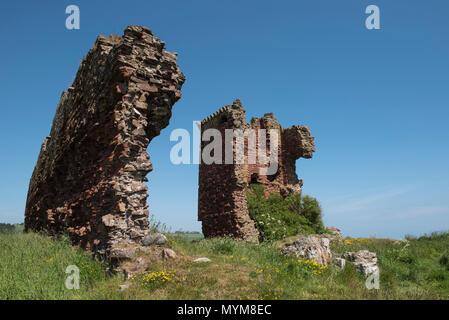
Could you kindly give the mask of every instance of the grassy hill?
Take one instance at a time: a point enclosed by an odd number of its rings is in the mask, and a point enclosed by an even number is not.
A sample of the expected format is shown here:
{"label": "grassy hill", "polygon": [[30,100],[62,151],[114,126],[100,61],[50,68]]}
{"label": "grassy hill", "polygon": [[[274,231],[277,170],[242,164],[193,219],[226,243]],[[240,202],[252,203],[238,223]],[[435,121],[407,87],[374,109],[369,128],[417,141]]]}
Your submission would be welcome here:
{"label": "grassy hill", "polygon": [[[205,239],[192,241],[187,237],[169,237],[168,245],[178,254],[175,259],[154,261],[149,267],[148,273],[134,277],[126,282],[130,285],[128,289],[120,291],[117,286],[126,283],[121,275],[107,276],[102,265],[85,252],[71,246],[67,240],[51,240],[45,235],[28,233],[7,232],[0,234],[0,299],[449,299],[449,233],[440,233],[401,241],[385,239],[349,239],[332,247],[333,252],[343,252],[364,249],[377,252],[381,271],[379,290],[368,290],[365,286],[365,277],[349,265],[343,271],[332,265],[324,267],[282,256],[274,243],[249,244],[229,239]],[[65,286],[67,275],[64,270],[71,264],[80,267],[80,290],[68,290]],[[213,261],[209,263],[192,263],[193,258],[208,257]]]}

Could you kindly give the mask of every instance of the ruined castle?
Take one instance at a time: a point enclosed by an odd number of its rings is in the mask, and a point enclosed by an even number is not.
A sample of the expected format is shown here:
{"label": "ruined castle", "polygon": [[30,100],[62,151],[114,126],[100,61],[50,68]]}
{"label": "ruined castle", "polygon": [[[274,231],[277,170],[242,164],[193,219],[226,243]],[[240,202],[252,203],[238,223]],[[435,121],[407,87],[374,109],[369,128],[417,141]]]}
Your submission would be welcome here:
{"label": "ruined castle", "polygon": [[[83,60],[72,85],[62,95],[56,111],[50,133],[43,143],[30,182],[25,211],[25,230],[46,230],[52,235],[67,233],[74,243],[101,255],[121,259],[120,245],[124,243],[140,243],[149,230],[146,176],[153,169],[147,149],[150,143],[169,123],[173,105],[181,98],[181,88],[186,78],[177,66],[177,54],[166,51],[164,42],[154,36],[148,28],[137,26],[130,26],[125,29],[123,36],[98,37],[94,46]],[[301,192],[302,183],[295,173],[295,160],[301,157],[310,159],[315,150],[314,141],[307,127],[297,125],[284,130],[271,113],[247,123],[241,102],[237,100],[233,105],[226,106],[201,122],[201,132],[212,128],[224,133],[225,129],[276,129],[280,134],[276,137],[277,171],[271,174],[260,174],[260,169],[269,164],[252,163],[247,159],[251,150],[244,144],[243,149],[244,161],[221,164],[199,164],[199,181],[198,218],[202,221],[204,236],[209,237],[226,235],[245,240],[257,242],[258,232],[249,216],[246,201],[246,192],[250,183],[262,183],[266,192],[287,195],[293,192]],[[273,137],[268,136],[265,142],[268,147],[274,144]],[[232,143],[232,158],[240,146]]]}
{"label": "ruined castle", "polygon": [[[263,143],[266,147],[267,157],[271,152],[276,152],[276,171],[270,175],[267,168],[270,164],[259,161],[248,161],[252,154],[258,151],[249,147],[248,135],[245,135],[243,145],[237,143],[237,139],[229,140],[233,151],[233,163],[226,164],[224,152],[222,156],[224,160],[219,164],[214,163],[210,164],[201,163],[199,169],[198,214],[198,220],[202,222],[202,229],[205,237],[228,236],[256,243],[259,235],[249,215],[247,205],[247,193],[249,184],[254,183],[262,184],[267,196],[271,193],[276,193],[285,197],[292,193],[301,193],[302,181],[298,179],[296,172],[296,160],[300,158],[311,158],[315,148],[314,139],[306,126],[295,126],[285,129],[280,126],[273,114],[266,114],[260,118],[253,118],[249,125],[245,117],[245,110],[238,99],[233,104],[222,108],[201,122],[201,136],[207,130],[212,128],[218,130],[224,138],[228,129],[247,131],[252,130],[256,133],[263,129],[266,134],[260,136],[256,134],[256,145],[262,144],[257,139],[266,139]],[[237,160],[238,148],[243,148],[243,161]],[[270,129],[280,134],[270,137]],[[202,141],[202,150],[208,143]],[[267,174],[261,174],[263,168],[267,170]],[[223,139],[223,151],[227,148]],[[274,143],[275,148],[269,148]],[[277,141],[272,141],[274,137]]]}

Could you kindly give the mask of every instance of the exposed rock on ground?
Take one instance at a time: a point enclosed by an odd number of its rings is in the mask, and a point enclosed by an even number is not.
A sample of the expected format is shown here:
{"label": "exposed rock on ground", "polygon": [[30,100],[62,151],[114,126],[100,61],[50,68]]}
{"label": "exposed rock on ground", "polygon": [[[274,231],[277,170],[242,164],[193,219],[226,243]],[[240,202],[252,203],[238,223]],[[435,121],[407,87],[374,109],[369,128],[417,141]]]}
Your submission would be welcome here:
{"label": "exposed rock on ground", "polygon": [[[376,253],[366,250],[362,250],[355,252],[347,252],[342,255],[333,255],[330,249],[330,241],[339,241],[344,238],[341,238],[326,234],[305,236],[300,235],[292,242],[292,237],[288,238],[291,242],[284,243],[283,240],[277,244],[283,254],[294,256],[299,258],[311,260],[321,264],[326,265],[332,261],[337,266],[342,269],[346,267],[346,262],[353,264],[357,270],[367,275],[379,272]],[[279,247],[283,244],[283,248]]]}
{"label": "exposed rock on ground", "polygon": [[278,248],[283,248],[288,244],[290,244],[295,241],[309,236],[312,236],[320,239],[325,238],[329,240],[329,242],[343,240],[329,234],[324,233],[322,234],[302,235],[291,236],[281,240],[275,242],[274,245]]}
{"label": "exposed rock on ground", "polygon": [[121,284],[123,285],[119,285],[118,288],[121,292],[122,291],[127,290],[130,286],[130,284]]}
{"label": "exposed rock on ground", "polygon": [[162,254],[163,258],[166,259],[172,259],[176,258],[177,254],[176,256],[175,250],[174,252],[173,250],[168,248],[164,248]]}
{"label": "exposed rock on ground", "polygon": [[165,235],[158,233],[148,233],[143,239],[142,241],[142,245],[147,246],[154,244],[159,245],[164,245],[167,241],[167,237],[166,239]]}
{"label": "exposed rock on ground", "polygon": [[206,257],[202,257],[200,258],[194,259],[193,262],[196,263],[205,263],[210,262],[212,261],[208,258]]}
{"label": "exposed rock on ground", "polygon": [[119,263],[115,270],[117,272],[124,272],[125,278],[129,278],[129,275],[134,275],[143,273],[147,271],[151,271],[155,264],[159,264],[163,259],[176,259],[177,255],[175,251],[169,248],[165,248],[162,246],[155,244],[146,246],[142,246],[138,244],[134,244],[134,250],[128,250],[129,254],[119,260],[118,259]]}
{"label": "exposed rock on ground", "polygon": [[335,237],[337,239],[343,239],[343,236],[341,230],[339,228],[332,226],[328,227],[327,226],[327,230],[331,232],[332,232],[332,233]]}
{"label": "exposed rock on ground", "polygon": [[135,254],[136,252],[136,247],[130,244],[126,244],[128,245],[120,246],[115,246],[110,249],[109,253],[109,257],[114,259],[121,260],[131,259]]}
{"label": "exposed rock on ground", "polygon": [[160,131],[168,125],[173,104],[181,98],[181,87],[185,80],[177,64],[177,54],[165,51],[165,43],[153,35],[147,27],[129,26],[124,30],[124,36],[98,36],[94,46],[83,60],[72,85],[62,95],[55,114],[50,134],[44,141],[30,182],[25,213],[25,230],[46,230],[52,235],[67,232],[74,243],[103,255],[118,257],[130,256],[129,252],[114,247],[123,242],[128,243],[141,241],[148,229],[148,214],[146,176],[152,169],[147,148],[152,139],[159,135]]}
{"label": "exposed rock on ground", "polygon": [[358,270],[366,275],[377,273],[380,271],[377,264],[377,257],[376,253],[365,250],[361,250],[356,252],[347,252],[343,254],[342,258],[347,260],[355,266],[357,270]]}
{"label": "exposed rock on ground", "polygon": [[331,261],[332,255],[329,245],[330,243],[329,239],[325,238],[320,238],[313,236],[306,237],[300,238],[291,243],[286,244],[284,248],[280,251],[286,255],[292,255],[296,257],[308,260],[314,261],[323,265],[327,265]]}
{"label": "exposed rock on ground", "polygon": [[346,260],[342,258],[336,257],[335,256],[334,260],[333,260],[335,265],[342,269],[344,269],[346,265]]}

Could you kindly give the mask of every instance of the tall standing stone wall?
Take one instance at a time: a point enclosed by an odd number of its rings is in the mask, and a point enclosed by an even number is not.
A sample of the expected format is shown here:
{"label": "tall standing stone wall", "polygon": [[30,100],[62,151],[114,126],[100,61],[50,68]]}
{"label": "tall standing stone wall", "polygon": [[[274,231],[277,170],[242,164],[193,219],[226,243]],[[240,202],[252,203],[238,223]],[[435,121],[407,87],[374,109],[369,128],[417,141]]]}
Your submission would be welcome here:
{"label": "tall standing stone wall", "polygon": [[[217,129],[222,135],[222,164],[207,164],[202,161],[199,168],[199,179],[198,220],[202,222],[202,229],[205,237],[229,236],[252,242],[257,242],[259,234],[248,212],[246,196],[249,184],[256,183],[263,185],[267,197],[271,192],[286,196],[292,193],[301,193],[302,181],[298,179],[296,172],[296,160],[300,158],[311,158],[315,148],[314,139],[306,126],[295,126],[285,129],[280,126],[273,114],[266,114],[261,118],[253,118],[250,125],[246,122],[245,110],[237,99],[233,104],[222,108],[201,122],[201,137],[207,129]],[[246,135],[244,146],[244,162],[239,164],[236,157],[238,145],[234,139],[232,147],[234,163],[225,165],[225,133],[226,129],[256,130],[265,129],[267,133],[265,142],[268,157],[272,138],[269,134],[270,129],[275,129],[278,133],[277,149],[278,167],[276,172],[271,175],[260,174],[260,168],[265,168],[270,165],[259,162],[251,163],[248,159],[249,153],[255,151],[248,147],[248,139]],[[201,151],[211,142],[203,141]]]}
{"label": "tall standing stone wall", "polygon": [[177,54],[166,51],[164,42],[154,36],[148,28],[137,26],[128,26],[124,32],[124,36],[98,37],[93,48],[83,60],[72,85],[62,96],[55,115],[50,134],[44,141],[30,182],[25,213],[25,230],[47,230],[51,235],[67,232],[74,243],[98,253],[113,256],[114,248],[122,242],[141,241],[148,229],[148,214],[146,176],[152,169],[147,148],[152,139],[168,125],[173,104],[180,99],[182,86],[185,80],[177,64]]}

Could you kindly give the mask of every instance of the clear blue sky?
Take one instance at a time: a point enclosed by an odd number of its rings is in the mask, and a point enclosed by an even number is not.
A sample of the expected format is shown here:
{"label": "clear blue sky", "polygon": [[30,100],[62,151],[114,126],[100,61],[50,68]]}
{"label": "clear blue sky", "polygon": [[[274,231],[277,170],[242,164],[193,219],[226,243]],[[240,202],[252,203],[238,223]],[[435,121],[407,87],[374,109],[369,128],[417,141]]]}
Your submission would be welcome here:
{"label": "clear blue sky", "polygon": [[[187,79],[183,89],[183,97],[174,107],[170,125],[150,144],[149,151],[155,170],[148,175],[150,212],[173,229],[201,230],[197,218],[197,199],[198,167],[194,165],[175,166],[170,163],[169,152],[174,143],[169,141],[170,131],[178,127],[191,130],[192,120],[200,120],[239,97],[247,111],[247,119],[272,111],[284,127],[296,124],[308,125],[315,137],[317,150],[312,160],[297,161],[297,173],[304,181],[304,193],[317,197],[323,206],[325,224],[339,226],[346,235],[402,238],[406,234],[418,234],[449,229],[449,19],[449,2],[445,0],[297,1],[142,1],[74,1],[8,1],[0,6],[1,39],[0,62],[1,117],[0,222],[22,222],[28,185],[42,141],[49,132],[60,94],[71,84],[82,58],[93,45],[97,35],[121,34],[125,27],[132,24],[145,25],[167,44],[168,50],[179,52],[179,64]],[[70,4],[78,5],[81,12],[81,29],[69,31],[65,27],[65,7]],[[365,8],[371,4],[379,5],[381,12],[381,30],[365,29]]]}

